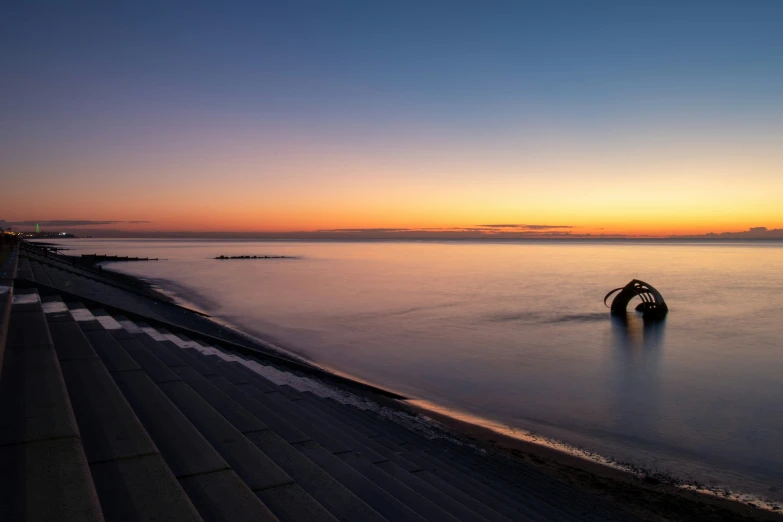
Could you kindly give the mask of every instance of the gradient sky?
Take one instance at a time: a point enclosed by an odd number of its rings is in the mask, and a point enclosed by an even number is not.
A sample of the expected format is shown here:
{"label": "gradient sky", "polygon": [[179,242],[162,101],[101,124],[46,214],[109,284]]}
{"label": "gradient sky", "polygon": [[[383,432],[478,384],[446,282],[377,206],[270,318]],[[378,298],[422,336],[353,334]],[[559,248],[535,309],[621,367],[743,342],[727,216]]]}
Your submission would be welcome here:
{"label": "gradient sky", "polygon": [[289,231],[349,228],[459,228],[485,224],[569,225],[574,233],[675,234],[732,231],[758,226],[783,229],[783,2],[776,0],[741,1],[389,2],[312,1],[276,2],[6,2],[0,13],[0,218],[10,222],[55,220],[148,221],[102,225],[136,230]]}

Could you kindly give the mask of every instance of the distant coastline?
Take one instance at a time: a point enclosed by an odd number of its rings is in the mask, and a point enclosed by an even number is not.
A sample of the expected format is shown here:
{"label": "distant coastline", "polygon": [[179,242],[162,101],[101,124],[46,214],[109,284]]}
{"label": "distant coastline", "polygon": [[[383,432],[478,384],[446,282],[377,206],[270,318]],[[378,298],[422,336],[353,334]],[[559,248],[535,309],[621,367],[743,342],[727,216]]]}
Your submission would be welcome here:
{"label": "distant coastline", "polygon": [[[683,242],[718,243],[741,242],[764,243],[783,243],[783,236],[758,237],[728,234],[720,234],[696,236],[675,236],[657,237],[635,236],[537,236],[515,237],[480,236],[470,237],[440,236],[408,236],[404,235],[376,237],[372,236],[362,237],[347,235],[331,235],[325,236],[314,234],[290,235],[278,235],[243,233],[154,232],[142,233],[119,231],[106,231],[109,235],[104,235],[99,231],[92,236],[71,236],[64,239],[133,240],[177,240],[252,241],[317,241],[350,242],[367,241],[390,242],[415,241],[434,242],[504,242],[508,243],[519,242],[546,242],[550,243],[567,242],[629,242],[652,243]],[[40,238],[41,239],[63,239],[62,235],[58,238]],[[37,242],[39,238],[27,238]]]}

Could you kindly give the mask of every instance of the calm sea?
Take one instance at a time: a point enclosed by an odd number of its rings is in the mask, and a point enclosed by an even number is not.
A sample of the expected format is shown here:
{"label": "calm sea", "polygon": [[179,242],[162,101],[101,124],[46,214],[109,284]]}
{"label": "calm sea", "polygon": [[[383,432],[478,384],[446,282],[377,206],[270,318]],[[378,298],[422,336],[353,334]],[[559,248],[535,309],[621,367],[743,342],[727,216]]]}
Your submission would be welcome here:
{"label": "calm sea", "polygon": [[[783,501],[783,243],[735,242],[337,242],[145,240],[95,240],[63,240],[76,253],[125,254],[167,258],[160,262],[115,264],[111,268],[150,279],[173,290],[179,297],[240,328],[333,369],[425,401],[507,427],[525,430],[615,459],[688,479]],[[671,310],[665,322],[646,326],[633,311],[625,322],[611,319],[601,300],[606,292],[637,277],[661,290]],[[298,259],[214,261],[220,255],[289,255]]]}

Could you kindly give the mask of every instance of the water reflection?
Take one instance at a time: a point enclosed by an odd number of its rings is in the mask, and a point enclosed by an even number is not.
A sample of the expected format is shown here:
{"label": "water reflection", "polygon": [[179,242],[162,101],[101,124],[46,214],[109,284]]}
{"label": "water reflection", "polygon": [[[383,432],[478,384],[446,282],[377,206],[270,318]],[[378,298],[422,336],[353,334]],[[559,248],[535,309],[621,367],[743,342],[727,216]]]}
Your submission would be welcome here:
{"label": "water reflection", "polygon": [[639,441],[648,441],[661,430],[660,405],[660,362],[662,357],[666,320],[652,322],[643,320],[641,314],[633,312],[622,316],[612,316],[613,355],[612,360],[613,392],[615,408],[613,417],[615,429],[626,437]]}
{"label": "water reflection", "polygon": [[615,349],[621,349],[632,352],[644,350],[651,351],[660,351],[663,345],[666,325],[666,320],[650,321],[643,320],[641,313],[631,312],[623,316],[619,315],[611,315],[613,342]]}

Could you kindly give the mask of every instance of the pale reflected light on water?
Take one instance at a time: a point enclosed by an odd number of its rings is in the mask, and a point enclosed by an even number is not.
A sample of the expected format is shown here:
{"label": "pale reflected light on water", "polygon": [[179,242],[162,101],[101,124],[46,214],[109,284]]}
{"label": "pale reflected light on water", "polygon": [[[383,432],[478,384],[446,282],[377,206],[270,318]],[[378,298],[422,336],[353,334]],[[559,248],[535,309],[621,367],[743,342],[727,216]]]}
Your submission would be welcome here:
{"label": "pale reflected light on water", "polygon": [[[588,449],[614,459],[714,485],[724,485],[780,500],[783,496],[783,348],[780,312],[783,308],[783,243],[587,242],[296,242],[157,240],[76,240],[62,242],[79,252],[160,257],[168,261],[116,264],[112,269],[167,282],[183,298],[253,334],[301,354],[321,364],[427,402],[513,428],[518,428]],[[671,310],[665,322],[646,325],[632,309],[626,321],[611,318],[602,301],[606,292],[635,278],[651,283],[663,293]],[[291,255],[299,259],[215,261],[221,255]]]}

